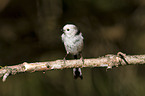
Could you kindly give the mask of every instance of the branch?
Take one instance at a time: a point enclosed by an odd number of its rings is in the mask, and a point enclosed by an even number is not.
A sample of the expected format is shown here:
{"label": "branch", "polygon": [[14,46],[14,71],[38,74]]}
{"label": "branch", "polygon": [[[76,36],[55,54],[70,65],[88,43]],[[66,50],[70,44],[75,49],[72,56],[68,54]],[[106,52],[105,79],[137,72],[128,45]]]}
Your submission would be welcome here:
{"label": "branch", "polygon": [[1,67],[0,72],[0,77],[3,77],[2,81],[4,82],[9,75],[15,75],[16,73],[25,72],[29,72],[42,71],[58,69],[72,68],[81,67],[81,68],[86,67],[106,67],[107,69],[111,69],[113,67],[117,67],[123,65],[130,65],[141,64],[145,64],[145,55],[126,55],[120,52],[118,52],[117,55],[111,55],[113,54],[106,55],[102,57],[91,59],[84,59],[84,65],[82,61],[83,60],[66,60],[64,65],[64,61],[62,60],[51,61],[47,62],[43,62],[29,63],[25,62],[21,64],[10,66]]}

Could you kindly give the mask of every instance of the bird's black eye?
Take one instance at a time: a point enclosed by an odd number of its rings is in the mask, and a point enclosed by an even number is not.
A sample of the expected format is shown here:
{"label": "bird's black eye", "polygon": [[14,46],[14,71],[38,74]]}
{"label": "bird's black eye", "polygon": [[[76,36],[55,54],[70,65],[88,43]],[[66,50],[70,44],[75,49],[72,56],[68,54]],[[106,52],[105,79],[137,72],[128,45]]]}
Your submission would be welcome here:
{"label": "bird's black eye", "polygon": [[70,29],[67,29],[68,32]]}

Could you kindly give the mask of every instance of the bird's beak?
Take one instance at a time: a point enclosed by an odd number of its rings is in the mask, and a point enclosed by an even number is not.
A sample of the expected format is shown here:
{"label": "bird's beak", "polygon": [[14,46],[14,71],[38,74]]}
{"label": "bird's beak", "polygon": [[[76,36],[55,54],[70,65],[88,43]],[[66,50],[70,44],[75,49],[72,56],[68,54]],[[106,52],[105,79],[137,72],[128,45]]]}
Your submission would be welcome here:
{"label": "bird's beak", "polygon": [[62,29],[61,29],[62,32],[66,31]]}

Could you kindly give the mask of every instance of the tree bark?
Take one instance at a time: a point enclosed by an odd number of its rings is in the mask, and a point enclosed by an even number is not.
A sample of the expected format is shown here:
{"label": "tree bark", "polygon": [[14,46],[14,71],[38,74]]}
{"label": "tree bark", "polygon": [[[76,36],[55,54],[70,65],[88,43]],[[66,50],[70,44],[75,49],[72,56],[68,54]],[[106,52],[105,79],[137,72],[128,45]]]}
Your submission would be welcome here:
{"label": "tree bark", "polygon": [[64,65],[64,61],[62,60],[51,61],[45,62],[41,62],[29,63],[25,62],[21,64],[10,66],[1,67],[0,72],[0,77],[4,78],[2,80],[3,82],[7,80],[5,79],[10,75],[14,75],[21,72],[29,72],[42,71],[58,69],[75,68],[79,67],[83,68],[84,67],[106,67],[108,69],[112,69],[112,67],[116,67],[126,65],[132,65],[141,64],[145,64],[145,55],[126,55],[120,52],[118,52],[117,55],[110,54],[97,58],[84,59],[84,64],[81,59],[75,60],[66,60]]}

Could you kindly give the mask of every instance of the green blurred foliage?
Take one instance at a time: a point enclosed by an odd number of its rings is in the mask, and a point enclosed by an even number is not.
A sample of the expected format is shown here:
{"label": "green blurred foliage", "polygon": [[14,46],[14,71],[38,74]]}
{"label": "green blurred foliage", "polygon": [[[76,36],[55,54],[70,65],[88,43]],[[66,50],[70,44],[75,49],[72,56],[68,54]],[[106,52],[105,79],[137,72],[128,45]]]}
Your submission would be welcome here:
{"label": "green blurred foliage", "polygon": [[[2,66],[13,65],[21,63],[26,61],[27,62],[45,61],[61,59],[65,56],[66,53],[62,42],[60,37],[62,33],[60,30],[66,23],[73,23],[77,25],[80,29],[83,34],[84,38],[85,44],[83,52],[84,58],[90,58],[102,56],[106,54],[115,54],[120,51],[121,51],[127,54],[145,54],[145,44],[143,43],[145,40],[145,0],[21,0],[0,0],[0,65]],[[43,74],[43,72],[27,73],[20,74],[13,76],[8,77],[7,81],[4,83],[0,80],[0,96],[68,96],[144,96],[145,92],[144,93],[145,86],[144,65],[138,66],[124,66],[110,70],[106,71],[105,68],[82,68],[84,79],[73,80],[72,69],[56,70],[48,71]],[[72,57],[68,55],[67,59],[72,59]]]}

